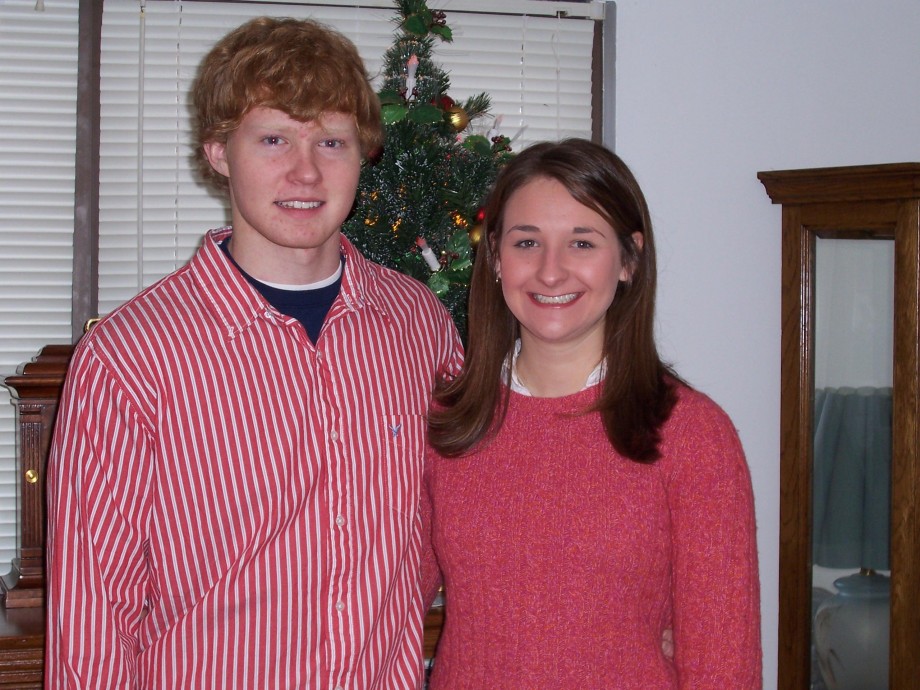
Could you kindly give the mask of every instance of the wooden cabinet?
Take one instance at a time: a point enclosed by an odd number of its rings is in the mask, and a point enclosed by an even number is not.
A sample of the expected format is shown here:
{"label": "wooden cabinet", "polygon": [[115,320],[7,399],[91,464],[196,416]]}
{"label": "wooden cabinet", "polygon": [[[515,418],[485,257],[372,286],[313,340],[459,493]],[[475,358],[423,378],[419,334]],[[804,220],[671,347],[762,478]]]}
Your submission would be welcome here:
{"label": "wooden cabinet", "polygon": [[20,690],[43,689],[44,637],[44,608],[37,606],[11,609],[0,608],[0,690],[8,688]]}
{"label": "wooden cabinet", "polygon": [[920,672],[920,441],[920,163],[894,164],[762,172],[758,175],[773,203],[782,204],[782,299],[780,513],[779,689],[804,690],[810,687],[810,652],[812,601],[812,495],[815,326],[816,238],[894,240],[893,385],[890,534],[891,572],[889,687],[893,690],[915,689]]}
{"label": "wooden cabinet", "polygon": [[6,378],[4,383],[10,389],[17,412],[18,432],[17,470],[19,477],[20,540],[11,571],[0,580],[2,603],[0,607],[0,688],[41,688],[44,662],[45,508],[44,477],[48,452],[60,394],[72,350],[71,345],[51,345],[44,348],[34,360],[22,366],[17,374]]}

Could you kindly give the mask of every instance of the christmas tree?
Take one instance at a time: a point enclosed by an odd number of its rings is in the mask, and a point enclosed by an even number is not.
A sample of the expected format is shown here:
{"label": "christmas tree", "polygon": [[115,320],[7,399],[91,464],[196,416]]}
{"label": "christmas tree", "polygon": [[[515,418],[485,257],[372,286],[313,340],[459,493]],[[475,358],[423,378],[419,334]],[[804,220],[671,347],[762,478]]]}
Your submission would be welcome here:
{"label": "christmas tree", "polygon": [[383,81],[380,92],[385,133],[384,145],[362,170],[354,210],[342,230],[368,258],[424,281],[438,295],[448,309],[462,334],[466,329],[466,301],[481,217],[481,205],[503,162],[510,156],[509,140],[491,130],[488,135],[470,133],[471,123],[487,115],[491,104],[487,94],[479,94],[458,105],[448,94],[450,83],[447,73],[432,60],[435,41],[451,41],[452,36],[443,12],[430,10],[424,0],[395,0],[398,26],[393,44],[384,56]]}

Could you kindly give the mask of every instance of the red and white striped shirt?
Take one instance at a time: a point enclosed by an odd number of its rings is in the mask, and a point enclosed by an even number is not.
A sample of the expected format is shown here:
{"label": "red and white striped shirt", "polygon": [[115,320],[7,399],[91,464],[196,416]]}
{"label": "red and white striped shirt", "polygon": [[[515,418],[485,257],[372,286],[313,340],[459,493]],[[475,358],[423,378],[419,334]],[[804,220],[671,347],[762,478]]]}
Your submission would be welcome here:
{"label": "red and white striped shirt", "polygon": [[448,313],[426,286],[365,260],[343,237],[345,268],[341,289],[315,347],[300,324],[272,309],[232,266],[217,245],[231,230],[211,231],[196,256],[185,266],[128,302],[94,327],[79,343],[66,381],[49,464],[49,577],[46,688],[123,688],[218,690],[417,688],[420,684],[423,611],[419,588],[420,533],[418,508],[429,394],[438,371],[459,369],[462,348]]}

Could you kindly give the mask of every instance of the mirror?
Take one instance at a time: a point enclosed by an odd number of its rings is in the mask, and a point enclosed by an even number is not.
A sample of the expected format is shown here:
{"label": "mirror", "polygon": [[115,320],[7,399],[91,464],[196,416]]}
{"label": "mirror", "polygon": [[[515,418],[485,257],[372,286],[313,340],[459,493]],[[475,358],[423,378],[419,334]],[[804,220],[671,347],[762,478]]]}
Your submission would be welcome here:
{"label": "mirror", "polygon": [[815,339],[812,492],[812,690],[887,690],[889,683],[890,570],[889,561],[892,408],[894,244],[893,239],[863,240],[824,238],[817,235],[815,251]]}
{"label": "mirror", "polygon": [[[852,555],[826,561],[831,553],[827,535],[814,532],[828,506],[825,452],[828,440],[817,436],[829,388],[874,389],[890,389],[890,402],[857,400],[883,420],[875,426],[891,433],[887,441],[871,445],[884,470],[871,472],[871,489],[882,496],[863,504],[875,512],[844,533],[874,529],[867,541],[875,548],[887,541],[889,570],[878,553],[854,557],[876,565],[864,568],[883,578],[871,584],[884,596],[879,609],[888,619],[887,687],[903,690],[914,687],[920,672],[920,510],[920,264],[920,163],[762,172],[758,175],[773,203],[782,204],[782,273],[779,639],[778,687],[787,690],[819,689],[825,680],[813,650],[826,630],[814,628],[815,615],[824,603],[813,588],[822,583],[822,560],[856,573]],[[826,260],[829,255],[853,251],[864,268],[845,277],[844,288],[834,287],[834,265]],[[835,450],[831,467],[864,494],[869,490],[857,467],[846,473]],[[828,311],[842,311],[843,321],[818,311],[822,304],[840,293],[851,293]],[[890,301],[881,312],[868,304],[880,294]],[[870,283],[890,286],[871,296],[861,289]],[[840,322],[856,329],[846,336],[834,330]],[[868,259],[862,252],[868,247],[882,256]],[[894,274],[880,268],[887,260]],[[878,516],[887,491],[890,498]],[[890,387],[883,378],[890,371]]]}

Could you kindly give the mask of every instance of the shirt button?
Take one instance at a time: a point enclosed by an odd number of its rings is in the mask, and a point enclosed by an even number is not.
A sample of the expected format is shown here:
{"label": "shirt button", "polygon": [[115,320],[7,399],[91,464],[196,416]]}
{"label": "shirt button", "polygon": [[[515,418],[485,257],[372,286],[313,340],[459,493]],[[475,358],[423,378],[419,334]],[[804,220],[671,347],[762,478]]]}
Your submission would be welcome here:
{"label": "shirt button", "polygon": [[340,515],[336,517],[335,522],[339,527],[344,526],[346,521],[344,517],[345,516]]}
{"label": "shirt button", "polygon": [[345,606],[344,602],[338,601],[335,606],[336,610],[340,612],[344,610]]}
{"label": "shirt button", "polygon": [[330,435],[332,441],[338,441],[339,437],[339,436],[338,432],[334,431],[332,431]]}

